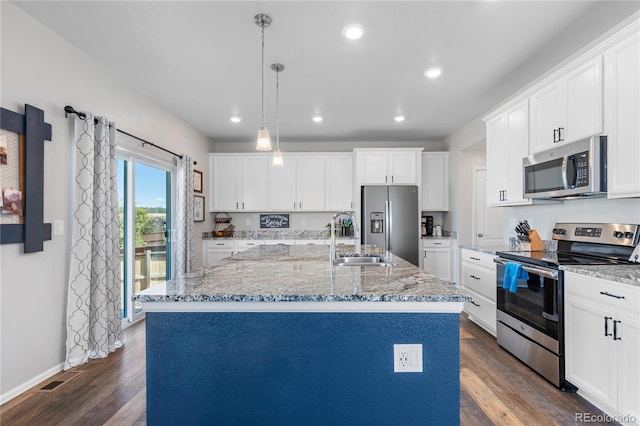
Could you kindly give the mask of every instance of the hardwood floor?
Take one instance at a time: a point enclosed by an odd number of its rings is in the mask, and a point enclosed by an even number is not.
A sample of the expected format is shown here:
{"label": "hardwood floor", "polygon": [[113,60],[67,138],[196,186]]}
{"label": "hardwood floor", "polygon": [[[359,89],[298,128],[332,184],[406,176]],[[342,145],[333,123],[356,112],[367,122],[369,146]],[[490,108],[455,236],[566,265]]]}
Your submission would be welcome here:
{"label": "hardwood floor", "polygon": [[[54,380],[72,376],[67,373],[61,373],[0,407],[0,425],[146,425],[145,333],[144,322],[133,325],[125,330],[125,345],[105,359],[94,360],[72,371],[82,371],[53,391],[45,392],[38,390]],[[561,392],[497,345],[495,339],[468,319],[465,313],[461,315],[461,372],[460,413],[462,425],[563,425],[576,424],[575,413],[587,413],[600,414],[600,411],[575,394]]]}

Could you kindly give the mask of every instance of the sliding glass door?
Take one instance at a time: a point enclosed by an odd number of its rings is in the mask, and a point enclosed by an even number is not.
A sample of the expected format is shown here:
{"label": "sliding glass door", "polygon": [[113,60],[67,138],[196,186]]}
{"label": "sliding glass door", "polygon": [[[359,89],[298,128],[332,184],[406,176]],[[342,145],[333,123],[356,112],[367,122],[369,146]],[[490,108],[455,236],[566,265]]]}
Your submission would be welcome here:
{"label": "sliding glass door", "polygon": [[170,233],[172,220],[173,177],[175,173],[172,166],[123,152],[118,159],[118,183],[120,206],[121,290],[121,310],[123,320],[133,321],[143,313],[140,304],[132,301],[133,294],[164,282],[171,277],[172,253]]}

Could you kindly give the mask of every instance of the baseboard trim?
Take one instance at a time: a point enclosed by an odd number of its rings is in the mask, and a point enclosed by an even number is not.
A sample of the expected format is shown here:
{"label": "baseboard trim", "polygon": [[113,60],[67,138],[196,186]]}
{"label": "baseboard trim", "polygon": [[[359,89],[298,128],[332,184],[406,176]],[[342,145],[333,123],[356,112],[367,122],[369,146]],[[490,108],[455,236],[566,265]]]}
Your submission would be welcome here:
{"label": "baseboard trim", "polygon": [[4,404],[6,403],[44,381],[50,378],[63,370],[64,364],[65,363],[61,363],[47,370],[27,381],[0,395],[0,405]]}

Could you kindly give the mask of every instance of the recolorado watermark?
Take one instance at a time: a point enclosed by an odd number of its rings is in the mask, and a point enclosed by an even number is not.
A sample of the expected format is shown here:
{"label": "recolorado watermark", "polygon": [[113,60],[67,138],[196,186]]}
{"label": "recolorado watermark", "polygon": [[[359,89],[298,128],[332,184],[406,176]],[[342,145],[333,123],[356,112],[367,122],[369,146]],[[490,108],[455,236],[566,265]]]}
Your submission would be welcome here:
{"label": "recolorado watermark", "polygon": [[575,413],[574,418],[575,423],[615,423],[613,422],[622,423],[636,423],[637,421],[636,417],[631,415],[617,415],[611,416],[604,414],[596,414],[584,412],[582,413]]}

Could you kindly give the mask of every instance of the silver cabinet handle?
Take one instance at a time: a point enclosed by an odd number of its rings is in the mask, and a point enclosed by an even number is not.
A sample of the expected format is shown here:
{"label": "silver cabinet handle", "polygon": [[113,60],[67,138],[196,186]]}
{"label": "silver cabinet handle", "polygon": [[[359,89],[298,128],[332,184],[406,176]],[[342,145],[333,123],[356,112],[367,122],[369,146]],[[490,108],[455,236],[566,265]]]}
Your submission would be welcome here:
{"label": "silver cabinet handle", "polygon": [[236,202],[236,210],[240,209],[239,208],[239,204],[240,203]]}
{"label": "silver cabinet handle", "polygon": [[[546,277],[552,279],[557,280],[558,276],[558,270],[550,270],[524,265],[521,264],[523,270]],[[508,261],[500,258],[493,258],[494,262],[505,266]],[[518,263],[517,261],[512,263]]]}
{"label": "silver cabinet handle", "polygon": [[603,295],[614,298],[619,299],[625,299],[625,296],[620,296],[616,295],[606,292],[600,291],[600,294]]}

